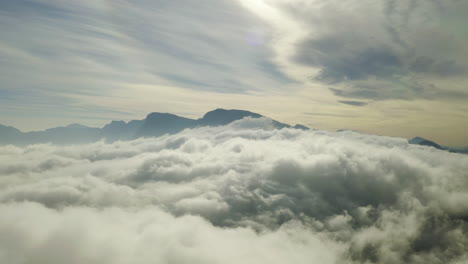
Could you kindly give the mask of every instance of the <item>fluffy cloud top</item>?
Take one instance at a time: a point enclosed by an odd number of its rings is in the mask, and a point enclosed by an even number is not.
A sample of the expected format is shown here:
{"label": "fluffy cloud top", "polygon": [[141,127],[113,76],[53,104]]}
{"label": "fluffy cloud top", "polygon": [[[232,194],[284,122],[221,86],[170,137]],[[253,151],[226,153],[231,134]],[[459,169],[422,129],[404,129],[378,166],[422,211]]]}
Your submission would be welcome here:
{"label": "fluffy cloud top", "polygon": [[0,147],[0,263],[288,263],[467,263],[468,207],[465,202],[468,197],[468,160],[466,156],[408,144],[404,139],[373,136],[347,132],[334,133],[289,129],[273,130],[266,119],[245,119],[223,127],[209,127],[183,131],[175,135],[108,144],[102,142],[86,145],[69,146],[33,145],[21,148],[10,146]]}

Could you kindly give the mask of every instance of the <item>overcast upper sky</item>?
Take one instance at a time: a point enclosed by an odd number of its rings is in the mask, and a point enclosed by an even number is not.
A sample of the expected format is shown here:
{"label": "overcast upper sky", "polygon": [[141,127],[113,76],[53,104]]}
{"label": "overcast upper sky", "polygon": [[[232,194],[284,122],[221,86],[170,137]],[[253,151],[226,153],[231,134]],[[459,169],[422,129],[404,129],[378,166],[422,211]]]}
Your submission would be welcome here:
{"label": "overcast upper sky", "polygon": [[468,1],[462,0],[189,0],[148,0],[134,1],[112,0],[0,0],[0,123],[14,126],[25,131],[78,122],[89,126],[100,126],[113,119],[141,119],[150,112],[169,112],[189,117],[197,117],[217,107],[251,110],[290,124],[301,123],[315,128],[332,130],[346,128],[372,133],[404,137],[423,136],[447,145],[468,145]]}

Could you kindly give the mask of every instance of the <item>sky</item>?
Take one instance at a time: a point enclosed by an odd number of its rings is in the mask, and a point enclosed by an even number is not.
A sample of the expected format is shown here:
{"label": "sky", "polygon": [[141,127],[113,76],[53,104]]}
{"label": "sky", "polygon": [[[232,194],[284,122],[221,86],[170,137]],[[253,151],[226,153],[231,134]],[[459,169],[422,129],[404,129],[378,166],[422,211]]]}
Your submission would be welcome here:
{"label": "sky", "polygon": [[468,26],[468,2],[463,0],[202,0],[144,0],[140,1],[102,0],[69,1],[63,0],[1,0],[0,5],[0,123],[28,131],[75,123],[93,126],[102,126],[112,120],[143,119],[149,112],[168,112],[197,119],[206,112],[218,108],[250,110],[289,124],[301,123],[310,127],[327,130],[348,129],[375,134],[410,138],[421,136],[449,146],[468,146]]}

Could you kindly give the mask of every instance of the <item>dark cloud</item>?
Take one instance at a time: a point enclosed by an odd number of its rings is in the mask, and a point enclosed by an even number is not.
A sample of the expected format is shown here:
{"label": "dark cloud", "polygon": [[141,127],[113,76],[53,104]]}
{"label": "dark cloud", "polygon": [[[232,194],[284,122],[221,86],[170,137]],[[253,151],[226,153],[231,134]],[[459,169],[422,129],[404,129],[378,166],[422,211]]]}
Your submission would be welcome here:
{"label": "dark cloud", "polygon": [[308,263],[314,260],[325,263],[458,263],[467,257],[468,233],[467,179],[468,157],[422,146],[411,145],[404,139],[373,136],[347,131],[336,133],[290,129],[274,130],[269,119],[247,119],[222,127],[209,127],[187,130],[174,135],[120,142],[70,146],[34,145],[24,147],[0,146],[0,249],[9,254],[0,254],[0,262],[13,263],[19,259],[31,259],[40,263],[78,262],[85,256],[88,263],[146,263],[155,261],[177,263],[219,263]]}
{"label": "dark cloud", "polygon": [[[386,78],[400,73],[402,64],[398,56],[389,49],[375,49],[371,48],[354,54],[347,54],[337,58],[329,56],[328,52],[322,54],[323,50],[319,50],[322,55],[315,57],[315,66],[323,67],[322,71],[315,79],[329,83],[368,79],[369,77]],[[325,48],[330,50],[330,47]]]}
{"label": "dark cloud", "polygon": [[367,102],[358,101],[354,101],[340,100],[341,101],[337,101],[341,103],[350,105],[355,106],[364,106],[368,104]]}
{"label": "dark cloud", "polygon": [[437,98],[442,98],[450,89],[442,86],[436,87],[432,84],[433,80],[446,80],[450,78],[463,78],[467,72],[467,51],[462,43],[466,41],[466,34],[457,31],[461,24],[466,23],[466,16],[455,10],[467,8],[459,1],[417,1],[384,0],[376,1],[370,6],[358,1],[351,1],[345,9],[339,1],[329,1],[321,5],[320,12],[291,4],[288,10],[299,17],[312,28],[310,37],[299,43],[293,59],[298,63],[321,70],[312,80],[335,85],[337,89],[343,90],[341,97],[383,100],[403,98],[407,100]]}
{"label": "dark cloud", "polygon": [[422,56],[414,59],[413,63],[410,66],[410,70],[414,72],[421,73],[429,73],[438,75],[443,77],[458,76],[466,74],[466,67],[457,63],[455,60],[450,60],[436,61],[430,57]]}
{"label": "dark cloud", "polygon": [[378,81],[374,82],[370,82],[366,81],[362,82],[358,82],[348,85],[344,89],[329,88],[334,94],[341,97],[361,99],[380,100],[394,99],[405,100],[411,100],[416,98],[433,99],[444,97],[449,98],[451,93],[446,92],[437,94],[435,85],[431,84],[424,84],[414,80],[407,82],[400,80],[393,80],[393,82]]}
{"label": "dark cloud", "polygon": [[312,41],[311,46],[303,46],[296,58],[297,61],[307,65],[322,68],[318,75],[312,78],[330,85],[342,85],[346,87],[341,89],[335,88],[330,89],[338,96],[350,98],[359,98],[379,100],[392,99],[402,99],[409,100],[417,98],[431,99],[445,97],[446,91],[439,89],[432,84],[420,79],[406,78],[416,73],[427,74],[446,78],[464,76],[467,68],[453,60],[437,60],[424,56],[414,58],[406,58],[397,52],[393,51],[391,47],[371,48],[362,51],[352,52],[342,51],[343,46],[335,39],[323,39],[319,41]]}

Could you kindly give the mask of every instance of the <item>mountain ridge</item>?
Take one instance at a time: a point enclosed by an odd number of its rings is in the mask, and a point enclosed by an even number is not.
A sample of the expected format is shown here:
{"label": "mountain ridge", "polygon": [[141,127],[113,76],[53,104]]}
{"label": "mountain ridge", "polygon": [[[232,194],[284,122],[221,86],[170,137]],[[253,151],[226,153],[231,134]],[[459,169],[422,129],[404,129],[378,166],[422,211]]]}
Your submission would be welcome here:
{"label": "mountain ridge", "polygon": [[[120,120],[113,120],[100,128],[86,126],[79,124],[72,124],[65,126],[55,127],[40,131],[22,132],[14,127],[8,126],[0,125],[0,145],[8,144],[19,145],[25,145],[39,143],[70,144],[91,143],[104,139],[111,142],[119,140],[129,140],[144,137],[157,137],[166,134],[175,134],[185,129],[198,127],[211,126],[220,126],[228,124],[246,117],[257,118],[266,117],[262,115],[244,110],[218,108],[208,112],[198,119],[194,119],[183,117],[169,113],[154,112],[150,113],[143,120],[132,120],[127,122]],[[293,126],[271,119],[274,127],[279,129],[282,128],[309,129],[308,127],[298,124]]]}
{"label": "mountain ridge", "polygon": [[[40,131],[23,132],[13,127],[0,124],[0,145],[5,145],[9,144],[22,146],[25,145],[42,143],[65,144],[77,144],[90,143],[102,140],[109,142],[121,140],[130,140],[143,137],[157,137],[166,134],[175,134],[185,129],[198,127],[213,126],[223,126],[246,117],[257,118],[266,117],[260,114],[244,110],[218,108],[204,114],[201,118],[195,119],[188,118],[169,113],[154,112],[150,113],[142,120],[131,120],[127,122],[120,120],[113,120],[100,128],[96,127],[90,127],[75,123],[64,126],[50,128]],[[453,148],[440,145],[433,141],[420,137],[416,137],[408,141],[409,144],[420,145],[456,153],[468,154],[468,147]],[[305,130],[310,128],[299,124],[293,126],[271,119],[274,128],[280,129],[285,128],[291,128]]]}
{"label": "mountain ridge", "polygon": [[437,149],[444,149],[443,147],[436,143],[430,140],[420,137],[414,137],[413,139],[409,140],[410,145],[411,144],[415,144],[420,145],[429,146],[433,147]]}
{"label": "mountain ridge", "polygon": [[417,136],[408,141],[409,144],[417,145],[426,146],[432,147],[441,150],[443,150],[455,153],[468,154],[468,147],[462,147],[458,148],[448,147],[440,145],[437,143],[428,139],[420,137]]}

